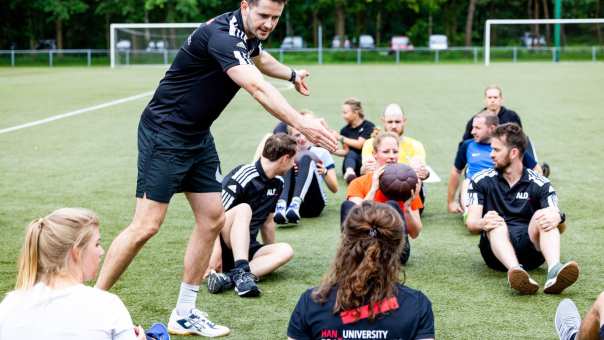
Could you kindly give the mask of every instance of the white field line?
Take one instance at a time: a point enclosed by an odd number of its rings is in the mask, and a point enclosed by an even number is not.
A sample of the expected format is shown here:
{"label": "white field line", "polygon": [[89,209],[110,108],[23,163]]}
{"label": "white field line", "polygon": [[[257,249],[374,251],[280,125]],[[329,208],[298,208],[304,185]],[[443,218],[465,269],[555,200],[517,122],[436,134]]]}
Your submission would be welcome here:
{"label": "white field line", "polygon": [[438,175],[435,170],[433,170],[430,166],[426,165],[426,167],[429,171],[430,172],[430,176],[423,182],[428,183],[436,183],[441,181],[441,179]]}
{"label": "white field line", "polygon": [[124,98],[85,108],[61,114],[49,117],[44,119],[31,122],[3,129],[0,129],[0,134],[6,133],[35,126],[45,124],[54,121],[74,116],[84,113],[101,109],[125,103],[131,101],[146,97],[152,95],[155,91],[149,91],[136,95]]}
{"label": "white field line", "polygon": [[[151,91],[143,93],[137,95],[124,98],[93,106],[49,117],[44,119],[31,122],[3,129],[0,129],[0,134],[2,134],[18,130],[31,127],[48,123],[53,121],[62,119],[88,112],[93,111],[139,99],[148,96],[152,95],[155,91]],[[272,83],[279,91],[287,91],[294,88],[293,84],[289,83],[285,84],[281,83]]]}

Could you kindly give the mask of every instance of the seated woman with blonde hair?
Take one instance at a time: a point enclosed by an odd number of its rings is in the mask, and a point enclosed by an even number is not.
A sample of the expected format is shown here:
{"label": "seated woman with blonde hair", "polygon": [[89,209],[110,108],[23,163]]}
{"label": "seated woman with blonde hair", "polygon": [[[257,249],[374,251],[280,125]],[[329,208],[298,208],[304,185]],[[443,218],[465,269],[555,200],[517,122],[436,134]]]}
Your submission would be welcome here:
{"label": "seated woman with blonde hair", "polygon": [[0,339],[56,339],[119,340],[146,339],[145,332],[140,326],[134,327],[129,313],[118,296],[92,287],[84,286],[84,282],[95,278],[104,251],[100,243],[99,220],[95,213],[89,210],[80,208],[62,208],[32,222],[27,228],[19,263],[19,269],[15,291],[9,293],[0,305]]}
{"label": "seated woman with blonde hair", "polygon": [[318,287],[306,291],[300,298],[291,316],[287,333],[289,339],[352,338],[395,339],[434,339],[435,335],[433,313],[431,303],[423,293],[405,286],[399,279],[401,265],[399,259],[404,243],[401,217],[391,206],[371,201],[364,201],[352,209],[344,222],[342,235],[334,261]]}

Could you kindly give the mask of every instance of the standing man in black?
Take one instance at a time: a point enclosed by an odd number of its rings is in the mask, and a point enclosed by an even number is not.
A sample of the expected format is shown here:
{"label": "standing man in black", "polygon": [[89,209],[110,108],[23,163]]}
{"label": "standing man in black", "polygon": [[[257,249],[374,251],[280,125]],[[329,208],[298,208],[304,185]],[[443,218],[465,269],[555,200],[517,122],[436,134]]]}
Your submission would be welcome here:
{"label": "standing man in black", "polygon": [[302,117],[273,86],[264,80],[262,74],[293,82],[297,91],[304,95],[310,94],[304,79],[310,74],[304,70],[296,71],[278,62],[262,49],[261,41],[266,39],[276,26],[287,0],[243,0],[238,10],[221,15],[200,26],[187,38],[143,113],[139,124],[138,139],[138,169],[136,210],[131,224],[118,235],[109,248],[96,287],[103,289],[110,289],[146,242],[158,232],[165,217],[170,199],[174,193],[184,192],[195,216],[195,226],[189,240],[184,259],[184,271],[177,304],[170,317],[169,328],[172,333],[217,336],[229,334],[229,328],[211,323],[205,314],[196,308],[196,300],[200,282],[207,267],[213,244],[224,223],[224,209],[221,203],[221,179],[219,163],[210,127],[242,86],[270,113],[304,133],[310,140],[331,150],[335,150],[336,140],[319,120]]}
{"label": "standing man in black", "polygon": [[[484,91],[484,109],[482,110],[497,116],[500,124],[511,123],[515,123],[521,127],[522,127],[522,123],[518,113],[503,106],[504,99],[501,87],[497,85],[488,85]],[[460,144],[469,139],[473,139],[472,132],[472,126],[473,120],[476,116],[475,114],[467,123]],[[549,165],[544,162],[543,165],[536,164],[535,170],[548,178],[550,171]],[[527,154],[538,163],[539,161],[535,150],[529,138],[528,140]]]}

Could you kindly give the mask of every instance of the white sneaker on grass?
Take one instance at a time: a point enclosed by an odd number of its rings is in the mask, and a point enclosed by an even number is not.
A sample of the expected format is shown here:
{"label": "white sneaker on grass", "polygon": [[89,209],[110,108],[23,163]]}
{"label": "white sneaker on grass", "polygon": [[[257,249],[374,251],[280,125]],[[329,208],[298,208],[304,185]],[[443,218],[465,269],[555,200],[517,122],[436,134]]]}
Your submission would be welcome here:
{"label": "white sneaker on grass", "polygon": [[185,317],[179,316],[175,308],[172,312],[168,324],[168,330],[170,334],[179,335],[199,335],[207,337],[216,337],[228,335],[230,333],[230,329],[224,326],[214,324],[207,318],[207,314],[195,308],[191,310],[189,314]]}
{"label": "white sneaker on grass", "polygon": [[577,308],[573,301],[569,299],[563,299],[558,306],[556,312],[554,321],[556,330],[560,339],[563,340],[568,340],[572,339],[577,333],[580,327],[581,319]]}

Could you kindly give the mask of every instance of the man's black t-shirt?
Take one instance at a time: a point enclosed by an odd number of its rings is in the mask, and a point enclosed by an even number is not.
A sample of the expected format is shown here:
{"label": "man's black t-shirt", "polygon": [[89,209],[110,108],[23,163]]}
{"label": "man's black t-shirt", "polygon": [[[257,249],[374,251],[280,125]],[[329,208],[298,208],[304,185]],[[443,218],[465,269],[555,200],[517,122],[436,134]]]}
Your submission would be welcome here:
{"label": "man's black t-shirt", "polygon": [[[365,119],[360,125],[356,127],[352,127],[351,125],[347,125],[343,127],[340,131],[340,135],[349,138],[353,139],[357,139],[360,137],[367,139],[371,138],[371,134],[372,134],[375,127],[373,123]],[[362,149],[357,149],[350,147],[350,150],[360,155]]]}
{"label": "man's black t-shirt", "polygon": [[382,311],[371,321],[367,318],[368,306],[364,306],[355,310],[361,313],[359,318],[354,317],[353,311],[346,311],[335,315],[332,310],[336,300],[336,289],[331,290],[327,303],[321,304],[314,301],[311,296],[313,289],[307,290],[300,298],[290,318],[287,335],[295,340],[312,339],[332,340],[347,339],[426,339],[435,337],[434,318],[431,303],[423,293],[399,284],[396,297],[384,300],[380,305]]}
{"label": "man's black t-shirt", "polygon": [[153,97],[143,112],[142,119],[152,128],[184,136],[194,136],[208,132],[211,125],[224,109],[240,88],[226,73],[229,68],[239,65],[253,65],[252,58],[259,55],[262,47],[260,41],[255,38],[247,40],[243,28],[243,23],[240,10],[220,15],[197,28],[187,39],[179,50],[171,66],[160,83]]}
{"label": "man's black t-shirt", "polygon": [[469,199],[469,205],[483,205],[483,215],[492,210],[496,211],[505,221],[510,226],[528,226],[530,220],[535,212],[540,209],[548,207],[553,207],[558,208],[558,199],[556,193],[549,180],[545,177],[540,175],[534,171],[525,167],[519,181],[511,187],[500,172],[494,169],[484,170],[474,175],[468,187]]}
{"label": "man's black t-shirt", "polygon": [[[502,106],[498,114],[499,124],[510,123],[515,123],[522,127],[522,124],[520,118],[517,113]],[[467,122],[466,126],[465,131],[462,137],[462,142],[468,139],[472,139],[473,137],[471,133],[474,116]]]}
{"label": "man's black t-shirt", "polygon": [[263,169],[259,160],[253,164],[241,165],[236,167],[225,176],[222,185],[222,201],[225,211],[241,203],[246,203],[250,205],[252,212],[252,218],[250,224],[250,242],[255,241],[260,228],[266,220],[270,213],[274,212],[279,197],[283,189],[283,179],[279,176],[269,179]]}

